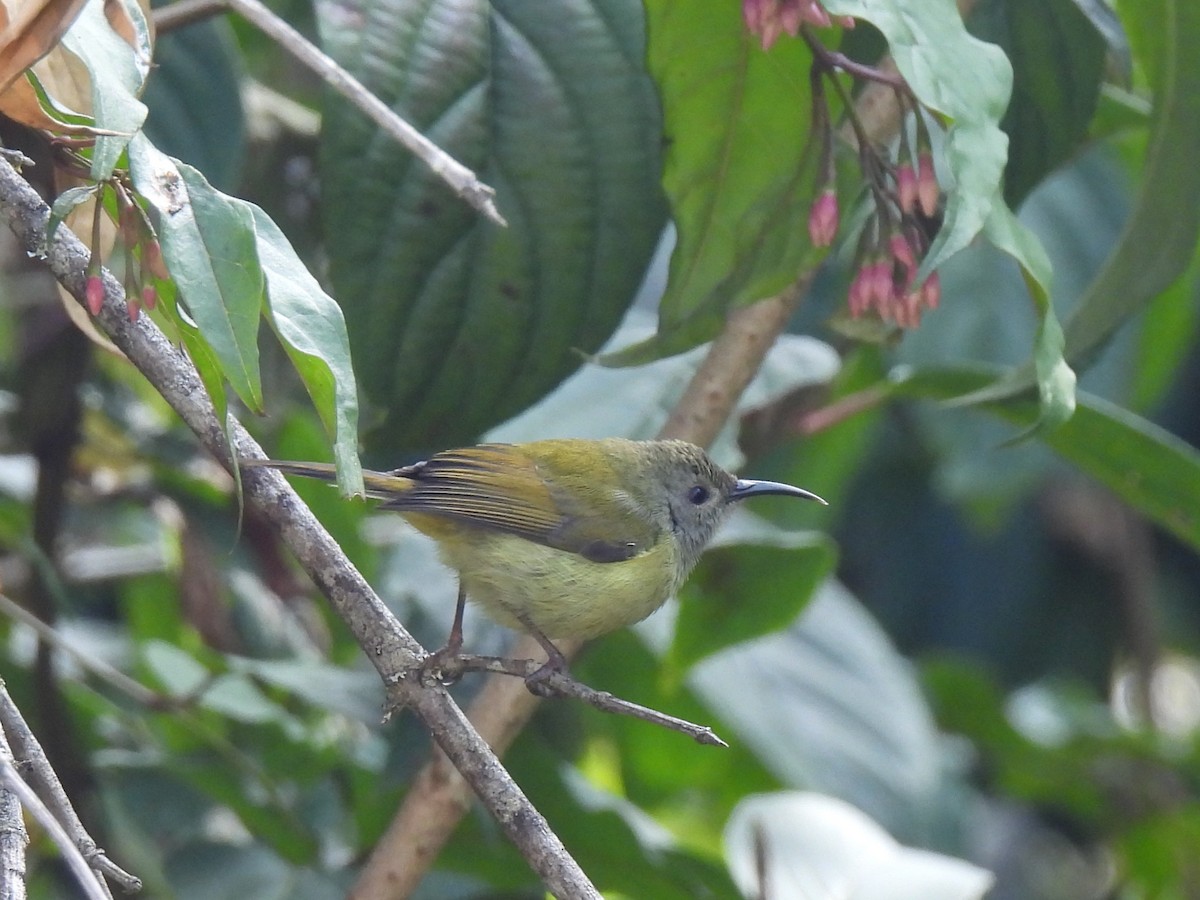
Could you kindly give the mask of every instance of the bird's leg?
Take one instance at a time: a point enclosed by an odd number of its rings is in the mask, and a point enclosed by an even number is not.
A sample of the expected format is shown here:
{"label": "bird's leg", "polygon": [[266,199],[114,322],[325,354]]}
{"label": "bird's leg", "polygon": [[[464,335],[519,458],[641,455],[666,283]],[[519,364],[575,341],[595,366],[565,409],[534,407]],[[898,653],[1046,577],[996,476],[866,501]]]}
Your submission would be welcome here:
{"label": "bird's leg", "polygon": [[554,674],[563,674],[569,676],[568,663],[561,651],[551,642],[549,638],[526,617],[514,611],[514,613],[525,629],[539,644],[547,654],[547,661],[540,667],[525,678],[526,686],[531,693],[540,696],[552,696],[545,682]]}
{"label": "bird's leg", "polygon": [[455,613],[450,633],[446,644],[443,650],[452,655],[458,655],[463,645],[463,626],[466,598],[465,589],[460,581],[458,590]]}
{"label": "bird's leg", "polygon": [[421,673],[431,674],[444,684],[454,683],[461,677],[462,671],[456,671],[452,663],[459,658],[463,644],[463,623],[466,598],[465,589],[460,581],[458,591],[455,614],[449,636],[445,645],[425,658],[420,665]]}

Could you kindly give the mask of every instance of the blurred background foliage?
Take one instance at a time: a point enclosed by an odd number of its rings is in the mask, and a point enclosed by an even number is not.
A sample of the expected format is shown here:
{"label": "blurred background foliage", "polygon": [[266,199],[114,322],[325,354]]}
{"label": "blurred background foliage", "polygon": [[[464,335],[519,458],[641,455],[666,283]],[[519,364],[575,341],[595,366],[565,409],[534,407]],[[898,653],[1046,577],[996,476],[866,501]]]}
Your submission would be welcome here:
{"label": "blurred background foliage", "polygon": [[[1175,453],[1164,462],[1096,430],[1006,446],[1019,428],[991,412],[887,390],[846,417],[819,417],[897,376],[1021,363],[1037,322],[1013,261],[975,243],[942,267],[943,306],[899,342],[855,343],[836,325],[852,267],[847,252],[833,253],[715,449],[724,464],[813,488],[832,501],[827,512],[763,503],[763,517],[732,521],[675,604],[637,628],[591,644],[573,671],[614,694],[714,726],[732,745],[726,752],[569,703],[546,704],[505,758],[515,777],[603,891],[635,898],[737,897],[722,835],[738,804],[754,794],[802,788],[850,801],[901,842],[967,859],[995,873],[995,900],[1198,897],[1200,831],[1200,559],[1180,533],[1195,529],[1200,507],[1182,505],[1173,534],[1113,492],[1120,479],[1195,498],[1200,424],[1195,261],[1079,369],[1090,407]],[[358,649],[259,520],[239,513],[231,484],[128,365],[90,346],[66,322],[48,275],[10,250],[0,280],[0,579],[6,595],[55,628],[62,645],[44,645],[8,611],[0,619],[4,677],[98,841],[157,897],[330,897],[346,892],[428,752],[428,738],[407,715],[379,725],[381,689]],[[588,364],[535,404],[623,321],[610,349],[650,337],[673,238],[661,193],[653,86],[642,68],[640,3],[592,2],[573,24],[613,15],[611,60],[571,51],[544,22],[514,24],[521,2],[480,5],[485,49],[452,97],[428,96],[434,130],[478,140],[467,160],[497,184],[518,253],[472,256],[474,267],[499,266],[530,293],[467,287],[446,328],[495,336],[498,362],[448,355],[447,378],[499,367],[506,373],[467,409],[452,406],[455,386],[412,381],[445,347],[369,348],[356,365],[370,401],[402,387],[421,408],[402,437],[385,414],[367,423],[376,463],[398,464],[445,441],[655,433],[703,351],[623,370]],[[344,108],[260,34],[221,19],[162,36],[147,94],[151,139],[225,189],[262,205],[339,297],[361,291],[380,304],[391,287],[446,312],[444,261],[480,237],[474,215],[406,180],[404,156],[354,129]],[[1059,316],[1068,317],[1122,239],[1145,171],[1164,20],[1173,2],[978,0],[966,21],[973,34],[1003,46],[1015,68],[1015,98],[1002,124],[1012,143],[1004,194],[1052,257]],[[295,487],[423,644],[440,646],[450,621],[455,586],[420,535],[317,483]],[[384,73],[384,100],[420,90],[422,65],[448,66],[462,47],[420,43],[427,3],[275,5],[278,12],[340,55],[412,68]],[[514,61],[532,33],[565,64],[625,66],[625,94],[592,99],[602,116],[548,142],[534,111],[518,122],[522,92],[549,89]],[[483,813],[470,813],[421,889],[420,897],[542,896],[520,857]],[[263,345],[269,416],[247,422],[276,458],[323,459],[328,442],[281,354]],[[31,897],[72,895],[44,834],[36,832]],[[350,39],[366,14],[395,25],[396,45],[376,61]],[[570,308],[550,347],[501,338]],[[502,651],[507,633],[469,615],[469,646]],[[883,49],[877,32],[860,24],[845,49],[868,60]],[[597,208],[596,185],[638,169],[610,210]],[[453,219],[429,253],[407,244],[441,214]],[[552,158],[580,195],[564,201],[542,178]],[[512,124],[517,151],[488,143],[489,115]],[[603,138],[630,155],[598,161],[578,149]],[[1078,458],[1104,451],[1109,468],[1084,474]],[[360,152],[382,166],[360,181]],[[605,121],[618,101],[634,118]],[[385,372],[389,352],[410,368]],[[592,291],[604,259],[608,288]],[[136,691],[103,666],[135,678]],[[465,702],[479,683],[456,687]]]}

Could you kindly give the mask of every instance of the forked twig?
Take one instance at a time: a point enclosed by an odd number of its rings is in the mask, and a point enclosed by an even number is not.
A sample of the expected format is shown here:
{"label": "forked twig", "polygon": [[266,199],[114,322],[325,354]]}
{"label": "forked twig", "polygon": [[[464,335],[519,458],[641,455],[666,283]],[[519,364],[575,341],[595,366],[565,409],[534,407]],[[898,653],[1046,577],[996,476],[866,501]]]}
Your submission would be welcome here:
{"label": "forked twig", "polygon": [[496,207],[494,189],[480,181],[474,172],[449,155],[386,105],[351,74],[258,0],[181,0],[155,11],[154,19],[157,30],[166,31],[231,9],[275,41],[304,65],[321,77],[323,81],[365,113],[381,128],[424,163],[462,199],[497,224],[507,226],[506,221]]}
{"label": "forked twig", "polygon": [[531,692],[542,698],[570,698],[582,701],[604,712],[628,716],[684,734],[705,745],[729,747],[710,727],[693,723],[615,696],[609,692],[597,690],[579,681],[567,672],[545,672],[531,679],[542,667],[542,662],[532,659],[459,654],[448,660],[440,663],[438,673],[441,677],[453,681],[466,672],[484,672],[508,675],[524,679]]}

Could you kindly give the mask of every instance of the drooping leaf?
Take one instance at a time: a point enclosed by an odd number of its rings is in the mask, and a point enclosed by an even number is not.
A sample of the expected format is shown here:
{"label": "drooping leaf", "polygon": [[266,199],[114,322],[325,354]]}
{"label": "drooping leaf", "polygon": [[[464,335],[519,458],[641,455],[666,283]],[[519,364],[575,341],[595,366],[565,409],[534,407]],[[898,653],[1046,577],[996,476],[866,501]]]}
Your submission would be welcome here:
{"label": "drooping leaf", "polygon": [[405,449],[466,441],[538,399],[605,341],[629,304],[663,225],[665,210],[659,187],[658,109],[651,81],[644,71],[640,5],[632,0],[589,0],[566,7],[513,0],[467,0],[434,4],[412,0],[352,0],[339,9],[328,3],[321,26],[329,50],[389,104],[496,188],[507,230],[482,220],[407,153],[338,98],[328,102],[323,139],[324,198],[333,282],[344,310],[365,395],[381,413],[365,440],[378,456],[393,459]]}
{"label": "drooping leaf", "polygon": [[328,435],[333,439],[338,468],[338,484],[344,493],[362,492],[361,465],[358,459],[358,405],[357,388],[342,311],[309,272],[279,228],[259,207],[247,203],[252,213],[255,227],[257,255],[266,278],[268,319],[310,395]]}
{"label": "drooping leaf", "polygon": [[148,111],[139,98],[150,65],[151,47],[149,27],[140,7],[132,0],[118,0],[123,20],[133,27],[133,45],[115,30],[105,14],[105,3],[92,0],[84,6],[79,17],[63,37],[62,46],[84,62],[91,80],[92,113],[97,128],[109,133],[98,136],[92,153],[91,177],[99,181],[109,177],[129,142],[142,126]]}
{"label": "drooping leaf", "polygon": [[221,365],[222,374],[242,401],[253,411],[263,410],[257,338],[266,280],[258,262],[253,214],[246,204],[215,191],[197,170],[174,161],[157,150],[140,134],[130,145],[131,172],[137,191],[153,205],[164,258],[180,292],[188,313]]}
{"label": "drooping leaf", "polygon": [[815,153],[808,152],[812,96],[807,75],[812,56],[801,40],[782,40],[765,53],[742,24],[740,4],[718,0],[647,0],[648,60],[662,97],[667,148],[663,176],[678,234],[667,289],[660,303],[658,335],[604,358],[611,364],[635,364],[686,350],[716,335],[729,308],[774,294],[794,279],[804,265],[815,260],[806,225],[814,183]]}
{"label": "drooping leaf", "polygon": [[[1191,262],[1200,236],[1200,169],[1194,165],[1192,149],[1200,144],[1200,70],[1192,63],[1191,50],[1200,39],[1200,5],[1181,0],[1162,0],[1161,56],[1155,58],[1155,92],[1151,136],[1135,206],[1116,249],[1063,325],[1065,360],[1074,367],[1086,366],[1124,322],[1177,280]],[[1034,385],[1042,373],[1030,363],[969,398],[974,402],[991,402],[1020,395]]]}
{"label": "drooping leaf", "polygon": [[[1104,74],[1106,38],[1076,0],[1017,0],[976,4],[968,22],[975,34],[1000,46],[1007,54],[1014,68],[1013,96],[1001,125],[1010,141],[1004,191],[1005,200],[1013,209],[1045,175],[1075,152],[1087,135],[1097,103]],[[1115,41],[1121,38],[1120,23],[1109,11],[1109,26]]]}

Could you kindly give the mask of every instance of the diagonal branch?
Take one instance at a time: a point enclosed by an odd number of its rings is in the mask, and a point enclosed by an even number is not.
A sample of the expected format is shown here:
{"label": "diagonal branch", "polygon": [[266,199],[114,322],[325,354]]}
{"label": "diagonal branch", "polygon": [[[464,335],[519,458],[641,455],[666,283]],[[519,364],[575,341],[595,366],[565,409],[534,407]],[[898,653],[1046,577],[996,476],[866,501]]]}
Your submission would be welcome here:
{"label": "diagonal branch", "polygon": [[[427,653],[386,607],[279,473],[259,468],[243,474],[244,501],[279,531],[281,538],[348,627],[389,688],[389,697],[398,704],[411,707],[484,805],[550,891],[562,898],[599,898],[599,893],[442,686],[417,684],[417,679],[402,677]],[[121,285],[106,270],[102,275],[105,297],[97,322],[197,436],[204,447],[228,468],[232,468],[230,450],[239,458],[266,458],[261,448],[237,421],[222,426],[195,368],[146,315],[130,322]],[[50,209],[27,182],[0,155],[0,215],[28,254],[42,256],[59,282],[81,303],[85,299],[89,251],[70,230],[59,227],[50,246],[44,246]]]}
{"label": "diagonal branch", "polygon": [[480,181],[474,172],[448,154],[385,104],[344,68],[258,0],[181,0],[155,10],[154,21],[157,28],[166,31],[229,9],[236,12],[264,33],[375,122],[378,126],[419,159],[463,200],[497,224],[507,225],[494,203],[495,190]]}

